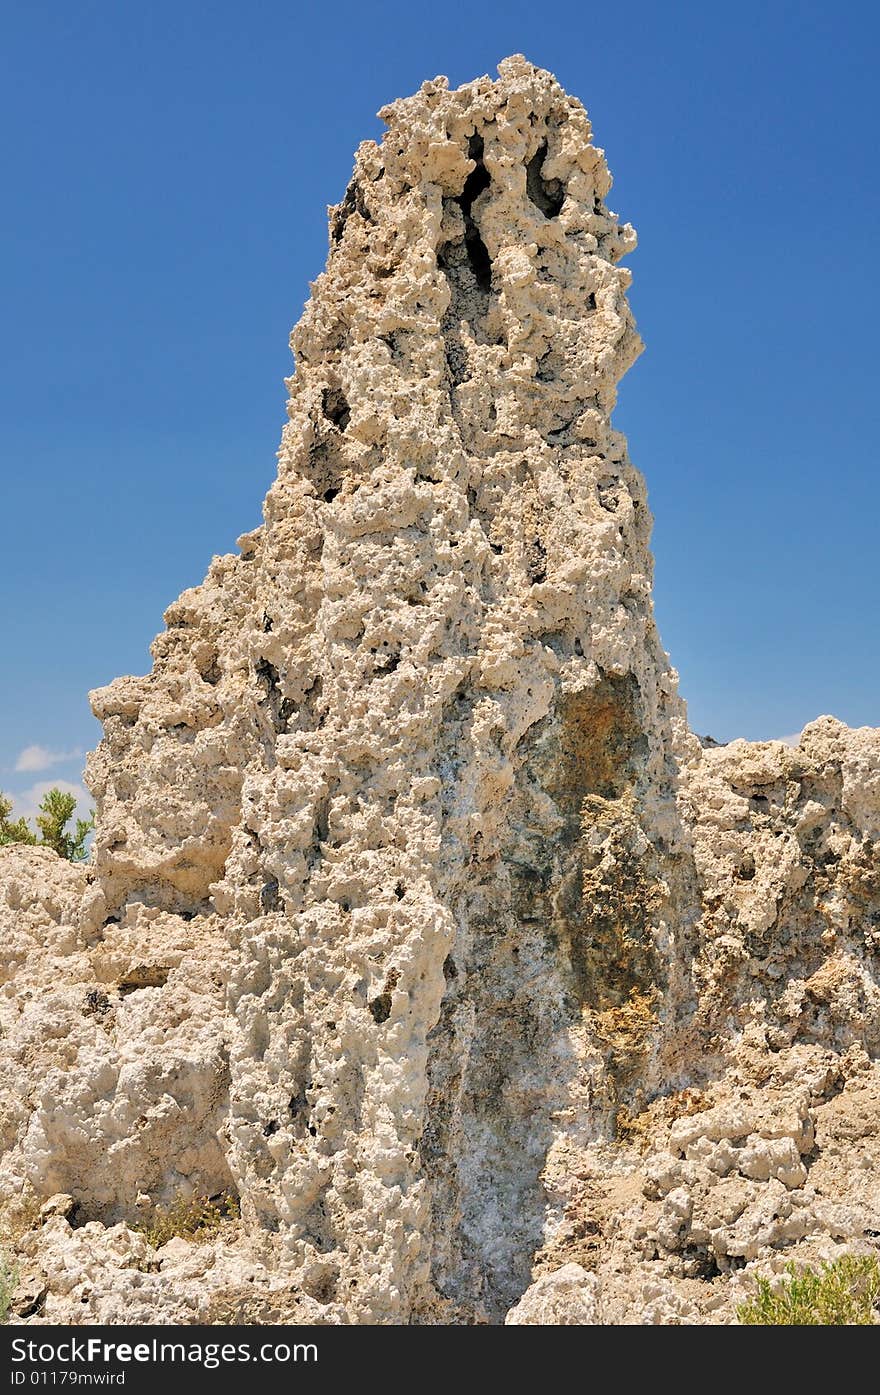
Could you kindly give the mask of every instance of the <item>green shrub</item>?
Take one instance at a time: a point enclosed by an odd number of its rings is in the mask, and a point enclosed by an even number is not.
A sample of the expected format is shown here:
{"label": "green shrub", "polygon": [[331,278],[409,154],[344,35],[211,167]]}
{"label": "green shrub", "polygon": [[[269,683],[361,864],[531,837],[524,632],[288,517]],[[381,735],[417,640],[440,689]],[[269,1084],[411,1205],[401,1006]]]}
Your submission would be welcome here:
{"label": "green shrub", "polygon": [[17,844],[49,847],[60,856],[74,862],[83,860],[87,855],[85,840],[94,827],[94,814],[88,820],[76,819],[74,831],[68,831],[67,826],[73,816],[76,806],[75,796],[55,788],[48,791],[41,802],[36,820],[39,835],[32,831],[23,817],[14,821],[9,818],[13,803],[0,792],[0,845]]}
{"label": "green shrub", "polygon": [[177,1197],[169,1208],[157,1208],[151,1222],[132,1227],[141,1232],[152,1247],[158,1249],[174,1237],[201,1242],[214,1238],[226,1222],[238,1219],[240,1210],[238,1198],[229,1192],[217,1198]]}
{"label": "green shrub", "polygon": [[12,809],[12,802],[0,792],[0,846],[16,843],[34,846],[37,842],[37,836],[31,831],[23,817],[15,821],[8,819]]}
{"label": "green shrub", "polygon": [[798,1270],[792,1261],[786,1267],[784,1281],[775,1289],[767,1278],[757,1278],[757,1293],[736,1311],[742,1325],[872,1325],[875,1320],[874,1306],[880,1296],[880,1266],[875,1255],[844,1255],[838,1259],[822,1264],[818,1271],[808,1268]]}

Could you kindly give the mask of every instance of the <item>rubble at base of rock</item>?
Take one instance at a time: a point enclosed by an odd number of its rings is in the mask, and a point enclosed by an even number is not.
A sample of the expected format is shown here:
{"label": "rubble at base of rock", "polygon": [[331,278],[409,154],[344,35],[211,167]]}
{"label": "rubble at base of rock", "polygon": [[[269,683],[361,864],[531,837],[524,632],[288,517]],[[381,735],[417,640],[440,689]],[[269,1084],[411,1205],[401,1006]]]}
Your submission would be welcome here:
{"label": "rubble at base of rock", "polygon": [[[25,1323],[732,1323],[756,1276],[878,1246],[880,1146],[880,731],[818,718],[794,745],[695,738],[653,621],[646,489],[610,419],[617,383],[641,349],[626,300],[634,232],[607,208],[610,177],[583,108],[547,74],[517,57],[455,92],[440,77],[384,111],[386,139],[362,144],[345,198],[330,214],[330,256],[292,340],[297,362],[278,466],[261,525],[169,608],[147,677],[123,678],[91,695],[105,735],[88,768],[99,819],[92,863],[74,867],[41,848],[0,848],[0,1221],[19,1276],[10,1320]],[[240,1197],[241,1216],[154,1247],[147,1237],[156,1209],[229,1193]]]}

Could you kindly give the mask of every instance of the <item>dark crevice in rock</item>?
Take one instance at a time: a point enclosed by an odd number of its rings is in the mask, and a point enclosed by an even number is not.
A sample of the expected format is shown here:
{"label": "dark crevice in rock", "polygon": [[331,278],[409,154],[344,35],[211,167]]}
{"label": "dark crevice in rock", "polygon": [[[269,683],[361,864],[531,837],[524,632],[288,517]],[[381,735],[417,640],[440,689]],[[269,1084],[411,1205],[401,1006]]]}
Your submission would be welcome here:
{"label": "dark crevice in rock", "polygon": [[341,442],[336,432],[330,432],[326,436],[317,438],[309,448],[304,473],[314,486],[316,493],[326,500],[334,498],[340,491],[343,482],[344,460],[340,451]]}
{"label": "dark crevice in rock", "polygon": [[342,202],[333,210],[330,221],[332,241],[338,244],[342,238],[347,221],[352,214],[357,213],[367,224],[375,221],[365,201],[363,191],[356,177],[353,177],[347,188]]}
{"label": "dark crevice in rock", "polygon": [[465,249],[478,287],[487,292],[491,289],[492,262],[472,212],[474,202],[481,193],[489,187],[491,180],[483,162],[484,144],[482,137],[475,133],[469,140],[468,157],[476,162],[475,168],[468,176],[458,201],[465,220]]}
{"label": "dark crevice in rock", "polygon": [[288,1106],[288,1111],[292,1119],[298,1119],[309,1107],[306,1092],[306,1088],[311,1088],[311,1081],[308,1087],[303,1087],[296,1096],[291,1096]]}
{"label": "dark crevice in rock", "polygon": [[381,1025],[390,1017],[392,1006],[392,994],[400,979],[400,974],[398,970],[392,967],[387,973],[382,992],[368,1002],[368,1006],[371,1014],[377,1025]]}
{"label": "dark crevice in rock", "polygon": [[312,847],[309,857],[310,861],[319,862],[322,856],[321,845],[329,842],[329,797],[325,796],[316,803],[314,814],[314,833]]}
{"label": "dark crevice in rock", "polygon": [[283,697],[279,671],[270,661],[263,657],[254,664],[255,677],[265,692],[260,705],[267,709],[276,733],[281,734],[287,731],[290,718],[295,710],[295,704],[289,699]]}
{"label": "dark crevice in rock", "polygon": [[207,660],[203,662],[199,670],[200,676],[204,682],[211,686],[215,686],[219,683],[222,673],[217,653],[214,651],[208,656]]}
{"label": "dark crevice in rock", "polygon": [[283,904],[279,892],[279,883],[277,877],[269,876],[263,886],[260,893],[260,908],[265,913],[270,913],[283,908]]}
{"label": "dark crevice in rock", "polygon": [[117,990],[122,998],[134,992],[147,988],[160,988],[165,986],[170,972],[169,968],[165,966],[147,965],[139,965],[134,967],[120,978],[117,982]]}
{"label": "dark crevice in rock", "polygon": [[533,585],[542,582],[546,579],[546,550],[540,538],[536,538],[528,546],[526,552],[526,563],[528,578]]}
{"label": "dark crevice in rock", "polygon": [[582,401],[574,404],[568,419],[563,421],[558,427],[547,431],[546,438],[549,444],[571,444],[571,439],[569,433],[581,417],[589,404]]}
{"label": "dark crevice in rock", "polygon": [[559,179],[546,180],[543,176],[542,171],[548,152],[546,139],[526,165],[526,179],[528,198],[548,218],[557,217],[565,200],[565,187]]}
{"label": "dark crevice in rock", "polygon": [[349,404],[341,389],[333,387],[328,387],[323,390],[322,397],[322,409],[324,416],[340,430],[344,432],[349,423],[351,415]]}
{"label": "dark crevice in rock", "polygon": [[386,647],[380,652],[376,653],[376,658],[374,668],[375,674],[391,674],[398,668],[401,658],[401,651],[399,647]]}
{"label": "dark crevice in rock", "polygon": [[290,719],[296,714],[297,719],[297,729],[304,731],[316,730],[323,726],[326,716],[326,709],[320,705],[323,692],[323,680],[318,674],[304,687],[302,700],[298,704],[288,698],[281,705],[280,716],[286,723],[285,729],[289,730]]}
{"label": "dark crevice in rock", "polygon": [[620,489],[621,482],[618,476],[611,476],[598,482],[597,487],[598,500],[601,507],[608,512],[615,512],[619,506],[621,494]]}
{"label": "dark crevice in rock", "polygon": [[266,658],[261,658],[254,664],[254,670],[257,680],[264,688],[266,697],[270,699],[278,694],[280,677],[278,669]]}
{"label": "dark crevice in rock", "polygon": [[537,361],[536,381],[544,383],[555,382],[561,364],[558,353],[550,347]]}
{"label": "dark crevice in rock", "polygon": [[442,245],[437,252],[438,265],[446,274],[451,290],[450,304],[442,325],[446,346],[446,358],[453,387],[457,387],[469,377],[466,346],[462,341],[460,326],[463,319],[476,331],[480,322],[484,320],[489,307],[492,278],[491,259],[473,211],[475,200],[490,186],[491,180],[483,162],[484,144],[482,137],[475,133],[469,138],[468,155],[475,163],[475,168],[467,177],[461,194],[456,198],[446,201],[447,205],[457,205],[463,221],[463,235]]}

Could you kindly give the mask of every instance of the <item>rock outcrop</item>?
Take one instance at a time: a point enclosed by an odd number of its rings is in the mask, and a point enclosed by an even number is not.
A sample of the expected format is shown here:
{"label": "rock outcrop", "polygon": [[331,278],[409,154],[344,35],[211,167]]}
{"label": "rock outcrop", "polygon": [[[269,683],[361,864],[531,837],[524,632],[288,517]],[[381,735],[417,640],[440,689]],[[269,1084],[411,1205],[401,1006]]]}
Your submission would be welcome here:
{"label": "rock outcrop", "polygon": [[738,741],[682,760],[680,805],[696,872],[699,902],[686,995],[666,1004],[667,1059],[673,1067],[664,1082],[618,1112],[615,1131],[572,1156],[554,1179],[565,1197],[564,1216],[535,1260],[542,1287],[529,1290],[510,1321],[572,1321],[570,1294],[547,1284],[545,1276],[580,1265],[591,1273],[590,1301],[596,1322],[730,1322],[752,1289],[753,1273],[778,1273],[790,1259],[813,1264],[851,1250],[876,1249],[880,1228],[880,1067],[880,992],[877,951],[880,902],[876,773],[880,766],[880,730],[850,731],[827,716],[805,728],[798,746]]}
{"label": "rock outcrop", "polygon": [[[775,743],[706,748],[692,734],[653,620],[646,488],[610,421],[617,383],[641,349],[626,299],[634,234],[606,205],[610,177],[582,106],[520,57],[453,93],[440,78],[384,110],[385,140],[361,145],[345,199],[330,212],[330,256],[292,341],[296,362],[277,475],[258,527],[169,608],[148,677],[121,679],[91,696],[105,735],[87,770],[99,811],[94,857],[86,870],[34,849],[0,849],[0,913],[5,944],[1,1186],[20,1253],[19,1320],[92,1321],[299,1320],[328,1323],[731,1321],[754,1269],[876,1241],[880,1022],[876,946],[880,927],[880,734],[819,719],[794,749]],[[158,1205],[228,1192],[240,1197],[241,1219],[200,1244],[180,1238],[154,1251],[142,1232]]]}

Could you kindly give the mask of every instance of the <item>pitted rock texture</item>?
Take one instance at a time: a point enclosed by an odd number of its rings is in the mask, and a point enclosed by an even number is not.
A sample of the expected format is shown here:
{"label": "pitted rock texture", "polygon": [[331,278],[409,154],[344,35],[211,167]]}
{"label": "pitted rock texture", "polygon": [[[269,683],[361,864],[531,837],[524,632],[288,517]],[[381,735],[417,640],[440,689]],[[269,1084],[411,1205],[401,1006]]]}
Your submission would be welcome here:
{"label": "pitted rock texture", "polygon": [[[740,741],[690,753],[681,763],[680,809],[689,832],[701,901],[687,994],[668,1008],[667,1029],[676,1069],[663,1084],[619,1111],[614,1134],[563,1160],[544,1179],[565,1197],[563,1218],[536,1259],[538,1276],[578,1263],[592,1275],[589,1300],[603,1322],[730,1322],[750,1291],[751,1274],[781,1272],[788,1260],[814,1264],[845,1252],[876,1249],[880,1230],[880,1066],[877,1061],[880,1020],[877,931],[880,924],[880,860],[877,853],[880,730],[851,731],[827,716],[807,726],[797,747]],[[524,1297],[520,1321],[568,1321],[569,1299],[556,1301],[553,1288],[541,1290],[540,1308]]]}
{"label": "pitted rock texture", "polygon": [[210,1196],[233,1183],[217,1132],[224,1120],[229,1085],[221,969],[227,944],[217,925],[188,922],[140,903],[110,918],[92,872],[65,862],[46,849],[0,848],[0,914],[3,920],[3,979],[0,994],[3,1064],[0,1113],[3,1197],[16,1198],[30,1187],[39,1198],[65,1192],[75,1196],[81,1220],[135,1219],[147,1196],[168,1194],[193,1185]]}
{"label": "pitted rock texture", "polygon": [[[74,1209],[15,1223],[24,1274],[15,1309],[20,1321],[224,1320],[222,1313],[334,1323],[727,1321],[750,1269],[811,1246],[872,1243],[871,1161],[852,1181],[833,1161],[855,1091],[876,1091],[879,737],[822,718],[793,750],[776,744],[705,749],[692,734],[653,621],[646,489],[610,419],[618,381],[641,349],[626,299],[634,234],[606,205],[611,180],[581,104],[519,56],[453,93],[440,78],[384,110],[385,140],[361,145],[345,199],[330,212],[330,256],[292,341],[289,417],[262,525],[169,608],[148,677],[121,679],[91,696],[105,735],[87,770],[99,811],[93,864],[83,871],[32,849],[0,850],[0,913],[7,942],[2,1186],[6,1196],[73,1197]],[[179,1194],[214,1195],[236,1189],[243,1216],[222,1239],[153,1253],[136,1227]],[[873,1123],[857,1147],[876,1161]],[[711,1123],[735,1099],[734,1123]]]}

